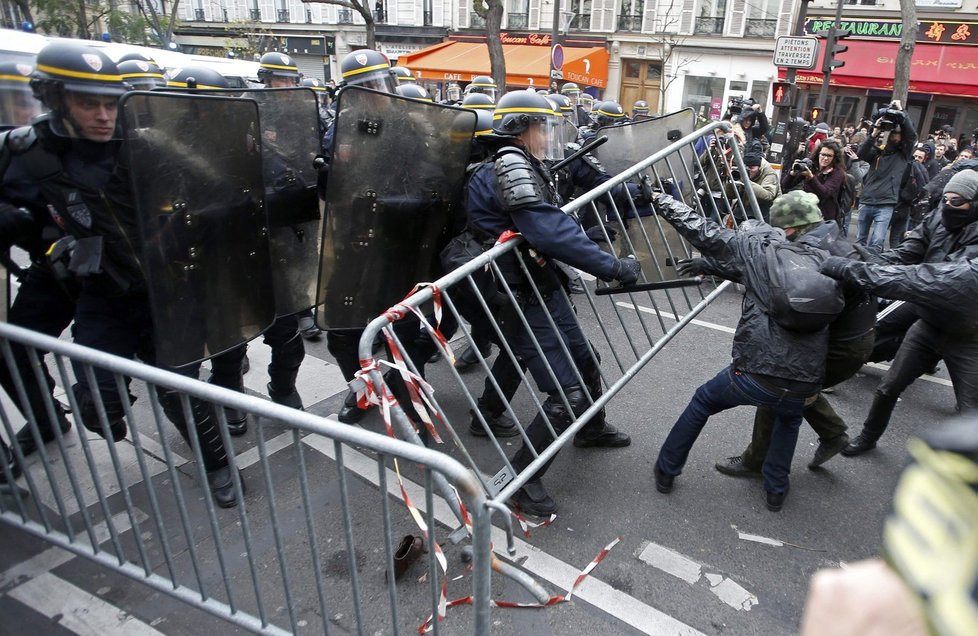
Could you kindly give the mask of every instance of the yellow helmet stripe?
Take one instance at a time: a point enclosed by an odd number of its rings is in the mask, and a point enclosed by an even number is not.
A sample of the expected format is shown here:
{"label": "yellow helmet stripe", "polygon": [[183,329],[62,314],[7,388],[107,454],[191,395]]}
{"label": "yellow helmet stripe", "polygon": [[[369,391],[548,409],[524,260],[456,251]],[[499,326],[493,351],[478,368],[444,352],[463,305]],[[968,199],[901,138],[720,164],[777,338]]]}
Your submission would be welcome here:
{"label": "yellow helmet stripe", "polygon": [[378,64],[371,66],[362,68],[349,71],[342,73],[342,77],[346,78],[347,77],[363,73],[377,70],[382,69],[388,69],[391,67],[387,64]]}
{"label": "yellow helmet stripe", "polygon": [[31,80],[31,76],[16,75],[0,74],[0,81],[17,81],[27,83]]}
{"label": "yellow helmet stripe", "polygon": [[494,115],[494,119],[501,119],[503,114],[512,113],[536,113],[548,115],[557,115],[552,109],[534,108],[510,108],[500,109],[496,108]]}
{"label": "yellow helmet stripe", "polygon": [[[189,88],[188,83],[186,82],[179,82],[171,80],[167,81],[167,87]],[[207,89],[222,90],[223,87],[214,86],[202,84],[196,84],[196,89]]]}
{"label": "yellow helmet stripe", "polygon": [[82,79],[90,79],[106,81],[123,81],[120,75],[113,75],[83,72],[44,65],[37,65],[36,70],[47,73],[59,74],[64,76]]}
{"label": "yellow helmet stripe", "polygon": [[283,70],[298,71],[297,66],[279,65],[272,64],[266,63],[262,63],[260,68],[271,69],[278,69]]}
{"label": "yellow helmet stripe", "polygon": [[476,110],[483,109],[487,110],[491,110],[495,108],[495,105],[491,104],[471,104],[467,105],[463,104],[461,108]]}
{"label": "yellow helmet stripe", "polygon": [[124,79],[139,77],[166,78],[162,73],[157,73],[147,72],[145,73],[126,73],[120,76]]}

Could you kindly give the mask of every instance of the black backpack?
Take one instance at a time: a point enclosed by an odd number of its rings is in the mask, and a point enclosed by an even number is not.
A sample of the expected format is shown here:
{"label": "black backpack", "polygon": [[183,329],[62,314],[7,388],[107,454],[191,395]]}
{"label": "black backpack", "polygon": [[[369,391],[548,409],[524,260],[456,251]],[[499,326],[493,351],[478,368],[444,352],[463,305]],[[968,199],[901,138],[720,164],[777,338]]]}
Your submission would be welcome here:
{"label": "black backpack", "polygon": [[837,198],[838,216],[841,217],[850,210],[855,199],[855,179],[847,173],[837,193]]}
{"label": "black backpack", "polygon": [[837,281],[820,273],[819,266],[830,253],[813,247],[789,243],[771,243],[766,250],[767,266],[770,283],[769,314],[780,326],[791,331],[804,332],[817,332],[833,321],[844,308],[845,300],[841,286]]}

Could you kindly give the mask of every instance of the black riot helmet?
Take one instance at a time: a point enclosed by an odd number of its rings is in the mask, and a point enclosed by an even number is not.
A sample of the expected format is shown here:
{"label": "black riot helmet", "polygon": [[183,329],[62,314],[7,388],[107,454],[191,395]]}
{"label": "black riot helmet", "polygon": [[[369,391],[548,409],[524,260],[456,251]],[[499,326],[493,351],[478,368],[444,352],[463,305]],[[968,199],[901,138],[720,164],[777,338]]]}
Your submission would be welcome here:
{"label": "black riot helmet", "polygon": [[578,125],[577,118],[577,112],[569,97],[561,94],[553,94],[547,96],[548,100],[555,105],[557,111],[564,117],[571,121],[574,125]]}
{"label": "black riot helmet", "polygon": [[303,78],[300,83],[300,86],[310,88],[318,94],[329,92],[328,91],[327,87],[323,81],[317,78]]}
{"label": "black riot helmet", "polygon": [[559,157],[562,152],[558,138],[558,129],[560,125],[557,114],[546,97],[530,91],[512,91],[502,97],[496,107],[493,117],[493,129],[497,135],[520,137],[529,152],[538,159],[554,159]]}
{"label": "black riot helmet", "polygon": [[647,102],[643,100],[639,100],[634,103],[632,110],[633,115],[642,115],[646,116],[649,115],[650,110]]}
{"label": "black riot helmet", "polygon": [[595,103],[590,116],[595,125],[602,127],[610,126],[626,122],[625,115],[621,105],[614,101],[609,100]]}
{"label": "black riot helmet", "polygon": [[131,85],[135,90],[150,90],[167,85],[167,81],[162,70],[155,62],[142,60],[130,60],[118,63],[118,68],[120,75],[124,81]]}
{"label": "black riot helmet", "polygon": [[41,103],[35,98],[30,86],[31,77],[34,70],[33,65],[17,62],[0,62],[0,129],[27,125],[42,112]]}
{"label": "black riot helmet", "polygon": [[383,53],[372,49],[360,49],[352,52],[345,56],[340,65],[343,86],[354,85],[389,93],[395,93],[396,81],[388,59]]}
{"label": "black riot helmet", "polygon": [[156,62],[153,58],[146,54],[138,51],[134,51],[123,54],[117,61],[117,65],[129,61],[135,61]]}
{"label": "black riot helmet", "polygon": [[88,46],[79,41],[67,40],[60,40],[46,45],[38,54],[32,79],[30,84],[36,98],[54,112],[60,114],[64,113],[63,93],[68,92],[112,96],[120,96],[131,88],[124,83],[114,62],[100,50]]}
{"label": "black riot helmet", "polygon": [[391,69],[395,77],[397,84],[401,85],[405,83],[412,83],[418,81],[408,68],[401,66],[393,66]]}
{"label": "black riot helmet", "polygon": [[431,98],[425,90],[420,86],[416,84],[403,84],[396,87],[396,93],[401,96],[427,102],[432,102]]}
{"label": "black riot helmet", "polygon": [[491,77],[487,76],[475,76],[470,84],[465,89],[465,94],[480,93],[488,95],[495,103],[498,97],[497,86]]}
{"label": "black riot helmet", "polygon": [[493,100],[489,95],[481,93],[470,93],[461,101],[461,107],[474,110],[492,110],[495,108],[495,104]]}
{"label": "black riot helmet", "polygon": [[299,84],[300,76],[296,62],[289,56],[283,53],[273,51],[263,54],[259,61],[260,66],[258,72],[258,78],[260,82],[268,86],[275,80],[272,78],[279,78],[283,80],[283,85],[289,85],[294,86]]}
{"label": "black riot helmet", "polygon": [[172,68],[167,71],[167,86],[173,88],[199,89],[203,90],[224,89],[230,88],[229,82],[218,72],[205,67],[195,66],[189,66],[180,68]]}
{"label": "black riot helmet", "polygon": [[476,110],[477,122],[474,134],[477,137],[494,134],[493,121],[493,112],[490,110]]}

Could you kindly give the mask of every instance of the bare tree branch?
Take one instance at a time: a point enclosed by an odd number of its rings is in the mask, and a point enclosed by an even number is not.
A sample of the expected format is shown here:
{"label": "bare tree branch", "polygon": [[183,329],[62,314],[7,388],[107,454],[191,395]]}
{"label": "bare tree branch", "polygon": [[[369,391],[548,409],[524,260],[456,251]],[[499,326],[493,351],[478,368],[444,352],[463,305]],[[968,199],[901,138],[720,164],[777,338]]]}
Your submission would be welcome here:
{"label": "bare tree branch", "polygon": [[367,0],[300,0],[306,4],[330,4],[352,9],[358,12],[365,22],[366,32],[366,44],[367,48],[376,49],[375,32],[375,19]]}

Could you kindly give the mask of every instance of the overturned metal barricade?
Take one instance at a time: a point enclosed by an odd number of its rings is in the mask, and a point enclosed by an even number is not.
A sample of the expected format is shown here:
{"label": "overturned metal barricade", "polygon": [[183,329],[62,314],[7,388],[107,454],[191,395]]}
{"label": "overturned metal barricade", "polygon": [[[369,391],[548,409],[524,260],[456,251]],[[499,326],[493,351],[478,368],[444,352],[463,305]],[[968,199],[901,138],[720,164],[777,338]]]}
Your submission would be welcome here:
{"label": "overturned metal barricade", "polygon": [[[444,616],[446,594],[470,596],[472,633],[489,634],[490,522],[482,487],[467,469],[444,454],[131,361],[0,323],[0,362],[13,372],[16,394],[39,450],[27,459],[13,443],[14,455],[24,474],[18,480],[5,462],[1,473],[0,520],[193,606],[256,633],[410,633],[429,617]],[[44,445],[25,392],[33,382],[42,387],[48,417],[55,421],[60,404],[51,397],[45,372],[50,371],[76,414],[79,407],[70,387],[77,374],[92,376],[95,368],[113,373],[129,431],[127,439],[113,444],[80,426],[68,432],[54,430],[54,441]],[[191,434],[189,449],[163,415],[157,390],[176,390],[188,417],[192,400],[203,400],[217,420],[225,447],[250,445],[250,449],[230,458],[238,507],[224,511],[209,496],[199,443]],[[472,546],[453,554],[436,521],[435,508],[441,505],[431,486],[435,479],[451,487],[453,505],[463,507]],[[230,438],[224,409],[234,409],[249,414],[253,430],[241,438]],[[0,422],[7,440],[13,439],[19,413],[0,400]],[[420,556],[414,570],[397,585],[399,547]],[[29,356],[34,377],[20,377],[14,369],[14,354]],[[446,567],[463,573],[457,557],[471,558],[472,572],[450,583]],[[401,543],[396,540],[413,532],[425,538]],[[104,408],[98,406],[100,425],[109,432]],[[461,611],[452,621],[467,620]]]}
{"label": "overturned metal barricade", "polygon": [[[655,192],[667,192],[729,227],[760,214],[751,188],[737,184],[749,174],[727,124],[718,122],[695,132],[690,129],[668,146],[650,155],[652,148],[634,148],[632,164],[602,186],[584,194],[562,208],[588,227],[597,228],[606,247],[617,256],[634,255],[642,264],[642,275],[636,285],[617,290],[602,282],[588,283],[574,305],[576,323],[589,340],[591,360],[600,373],[599,381],[590,383],[577,363],[577,385],[586,388],[589,406],[565,428],[554,426],[524,364],[508,343],[504,321],[531,332],[520,303],[545,305],[544,295],[528,274],[533,265],[520,249],[522,237],[501,237],[495,246],[433,283],[423,285],[368,326],[359,345],[363,371],[351,386],[361,394],[361,405],[380,404],[386,421],[404,438],[423,444],[426,438],[447,443],[440,447],[479,474],[486,496],[496,505],[504,504],[636,377],[637,373],[730,284],[708,279],[679,277],[676,264],[695,252],[648,204]],[[546,426],[553,442],[520,471],[494,432],[488,415],[509,417],[516,424],[523,446],[530,446],[526,428],[536,418]],[[425,366],[431,355],[417,356],[419,336],[438,342],[441,358],[454,364],[454,352],[470,346],[478,359],[477,374],[460,374],[453,364]],[[559,326],[551,319],[545,333],[531,333],[537,353],[546,360],[540,342],[549,337],[567,361],[573,358]],[[505,281],[499,262],[515,256],[531,289],[516,290]],[[548,398],[573,413],[566,389],[558,384],[552,366],[546,361],[550,379],[559,386]],[[392,354],[390,361],[376,360],[371,352],[375,339],[381,331]],[[499,353],[492,361],[485,344],[491,343]]]}

